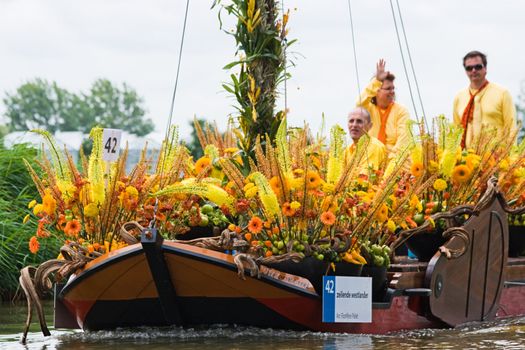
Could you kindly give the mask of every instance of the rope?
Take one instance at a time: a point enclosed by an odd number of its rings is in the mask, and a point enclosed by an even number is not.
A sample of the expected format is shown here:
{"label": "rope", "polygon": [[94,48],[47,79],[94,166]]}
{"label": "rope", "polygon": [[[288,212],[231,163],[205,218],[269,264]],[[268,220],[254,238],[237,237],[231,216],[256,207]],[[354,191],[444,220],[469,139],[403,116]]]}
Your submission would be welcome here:
{"label": "rope", "polygon": [[355,38],[354,33],[353,20],[351,6],[351,0],[348,0],[348,4],[350,23],[352,39],[352,43],[354,60],[354,65],[356,74],[356,78],[358,90],[359,102],[359,106],[363,105],[362,104],[361,97],[360,78],[359,80],[358,64],[356,51]]}
{"label": "rope", "polygon": [[[287,77],[287,58],[286,54],[287,46],[287,39],[286,36],[283,40],[283,49],[284,69],[284,97],[285,111],[285,115],[287,112]],[[284,0],[282,0],[281,3],[281,8],[283,19],[283,26],[284,24]]]}
{"label": "rope", "polygon": [[401,41],[398,28],[397,22],[393,5],[392,0],[390,0],[390,3],[396,34],[400,50],[404,70],[408,85],[411,100],[415,115],[416,121],[419,125],[419,119],[417,115],[417,109],[415,103],[411,85],[407,69],[404,55]]}
{"label": "rope", "polygon": [[[168,122],[166,126],[165,135],[165,139],[167,140],[172,121],[174,108],[175,100],[178,84],[182,55],[183,47],[185,36],[189,4],[189,0],[187,0],[186,4],[184,20],[180,46],[179,51],[178,62],[177,66],[175,82],[172,97],[170,109]],[[164,168],[167,152],[164,152],[163,160],[160,173],[163,174]]]}
{"label": "rope", "polygon": [[410,51],[403,20],[402,18],[401,11],[398,0],[396,0],[400,22],[404,38],[408,56],[416,88],[423,116],[423,123],[427,125],[426,118],[426,114],[424,110],[424,107],[421,95],[415,70]]}

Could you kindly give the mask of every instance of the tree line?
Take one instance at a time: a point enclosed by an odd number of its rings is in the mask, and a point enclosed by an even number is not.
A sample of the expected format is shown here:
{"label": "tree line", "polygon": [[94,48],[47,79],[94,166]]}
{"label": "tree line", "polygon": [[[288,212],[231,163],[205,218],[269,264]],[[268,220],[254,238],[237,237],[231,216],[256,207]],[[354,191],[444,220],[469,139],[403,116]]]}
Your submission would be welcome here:
{"label": "tree line", "polygon": [[24,131],[38,128],[47,130],[52,133],[59,131],[81,131],[87,134],[95,125],[100,125],[106,128],[118,128],[140,136],[148,134],[154,130],[154,125],[151,119],[145,117],[144,101],[133,88],[124,83],[120,86],[115,85],[106,79],[99,79],[94,82],[87,93],[74,93],[61,87],[56,83],[37,78],[27,82],[18,87],[14,93],[7,92],[3,100],[7,122],[7,131]]}

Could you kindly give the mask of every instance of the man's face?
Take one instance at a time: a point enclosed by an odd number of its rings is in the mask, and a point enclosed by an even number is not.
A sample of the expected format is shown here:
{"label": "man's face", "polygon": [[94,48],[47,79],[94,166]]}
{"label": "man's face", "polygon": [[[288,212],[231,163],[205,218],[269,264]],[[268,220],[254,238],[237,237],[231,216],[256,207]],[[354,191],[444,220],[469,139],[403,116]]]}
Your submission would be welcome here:
{"label": "man's face", "polygon": [[464,66],[468,77],[471,83],[479,85],[485,81],[486,73],[487,73],[486,68],[482,61],[482,58],[478,56],[474,57],[468,58],[465,61]]}
{"label": "man's face", "polygon": [[384,108],[388,107],[391,103],[395,101],[395,87],[393,81],[385,80],[384,80],[381,87],[378,91],[376,97],[377,103],[379,107]]}
{"label": "man's face", "polygon": [[356,142],[364,133],[370,129],[371,125],[367,118],[359,111],[352,111],[348,116],[348,128],[351,138]]}

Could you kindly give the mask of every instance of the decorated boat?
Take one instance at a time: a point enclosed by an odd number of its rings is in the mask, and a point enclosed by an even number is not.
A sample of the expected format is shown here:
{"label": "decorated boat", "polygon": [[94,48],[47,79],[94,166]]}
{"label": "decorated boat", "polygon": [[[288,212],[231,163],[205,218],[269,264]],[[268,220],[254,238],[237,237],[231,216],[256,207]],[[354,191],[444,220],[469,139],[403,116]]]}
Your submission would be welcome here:
{"label": "decorated boat", "polygon": [[[520,258],[521,248],[509,259],[509,220],[521,229],[525,224],[525,142],[512,148],[514,135],[503,142],[488,132],[480,137],[473,149],[461,149],[462,128],[439,116],[429,133],[424,122],[418,124],[420,135],[411,135],[405,148],[380,164],[369,164],[367,151],[372,139],[365,133],[347,146],[343,127],[332,126],[329,139],[314,137],[307,126],[292,129],[287,127],[286,110],[274,114],[275,82],[287,77],[283,60],[287,15],[278,23],[271,8],[255,9],[256,1],[238,2],[225,8],[239,17],[236,41],[248,51],[239,74],[227,88],[239,101],[238,125],[229,124],[226,131],[194,124],[204,154],[195,161],[179,138],[177,128],[169,126],[157,160],[147,159],[147,149],[130,174],[125,169],[127,151],[110,155],[116,130],[92,129],[93,150],[89,158],[81,156],[80,169],[66,151],[62,153],[47,131],[38,131],[48,143],[51,159],[43,158],[40,173],[28,166],[42,199],[28,204],[39,227],[29,243],[30,252],[38,253],[39,240],[54,235],[65,242],[57,259],[23,269],[20,281],[30,308],[36,304],[43,333],[50,335],[38,300],[55,279],[55,327],[93,330],[140,326],[198,326],[218,323],[328,332],[361,333],[383,333],[409,329],[449,327],[464,323],[525,314],[525,258]],[[417,254],[416,242],[430,248],[416,260],[396,253],[396,248],[406,243]],[[242,44],[260,40],[263,50]],[[210,234],[197,233],[196,228],[208,229]],[[266,16],[273,21],[260,21],[258,16]]]}

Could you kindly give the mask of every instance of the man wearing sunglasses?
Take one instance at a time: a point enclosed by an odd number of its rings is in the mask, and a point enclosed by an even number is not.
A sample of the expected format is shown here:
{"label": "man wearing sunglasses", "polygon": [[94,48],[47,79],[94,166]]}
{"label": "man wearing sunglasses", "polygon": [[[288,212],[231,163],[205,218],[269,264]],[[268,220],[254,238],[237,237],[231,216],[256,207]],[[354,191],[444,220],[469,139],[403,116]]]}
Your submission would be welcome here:
{"label": "man wearing sunglasses", "polygon": [[469,87],[459,92],[454,99],[453,112],[454,122],[463,127],[462,148],[474,148],[482,132],[491,132],[500,140],[507,140],[512,137],[515,138],[516,134],[516,113],[512,98],[508,90],[494,83],[490,82],[486,79],[487,69],[487,60],[486,55],[478,51],[471,51],[464,56],[463,61],[463,65],[470,82]]}
{"label": "man wearing sunglasses", "polygon": [[370,136],[375,137],[385,145],[389,159],[394,158],[408,143],[409,137],[407,123],[409,116],[408,110],[403,106],[395,102],[395,88],[394,84],[395,76],[390,72],[385,70],[386,62],[381,58],[376,65],[376,75],[362,93],[357,102],[357,107],[363,107],[370,112],[372,126],[368,132]]}

